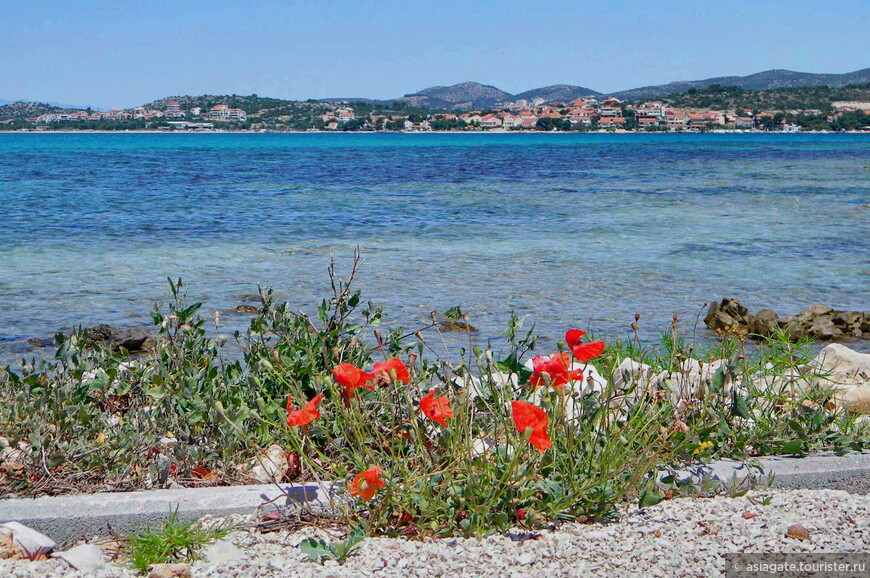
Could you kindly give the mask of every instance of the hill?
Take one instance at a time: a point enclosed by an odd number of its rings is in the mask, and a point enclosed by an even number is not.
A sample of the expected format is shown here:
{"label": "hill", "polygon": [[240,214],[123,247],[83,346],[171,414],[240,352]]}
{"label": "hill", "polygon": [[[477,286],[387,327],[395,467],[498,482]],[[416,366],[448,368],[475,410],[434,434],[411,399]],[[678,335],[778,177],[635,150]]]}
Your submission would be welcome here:
{"label": "hill", "polygon": [[557,84],[539,88],[533,89],[514,95],[515,100],[525,99],[531,101],[537,98],[541,98],[546,102],[554,102],[558,101],[565,102],[590,96],[598,96],[603,93],[581,86],[561,84]]}
{"label": "hill", "polygon": [[776,111],[815,110],[822,112],[831,111],[832,103],[837,101],[858,102],[870,102],[870,84],[864,84],[835,88],[824,86],[793,88],[782,88],[760,91],[746,90],[741,88],[715,85],[702,89],[691,89],[685,93],[671,95],[665,99],[675,107],[720,110]]}
{"label": "hill", "polygon": [[849,85],[870,83],[870,68],[842,74],[825,74],[805,73],[778,69],[765,71],[746,76],[725,76],[693,81],[678,81],[660,85],[648,86],[611,93],[608,95],[624,100],[658,99],[672,95],[685,93],[692,89],[703,89],[714,85],[740,88],[746,90],[761,91],[784,88],[812,87],[825,86],[836,88]]}
{"label": "hill", "polygon": [[26,102],[20,101],[1,105],[0,106],[0,121],[12,119],[23,119],[51,113],[65,113],[72,112],[77,109],[63,108],[44,103]]}
{"label": "hill", "polygon": [[475,82],[465,82],[450,86],[437,86],[428,88],[412,94],[408,94],[395,100],[415,108],[450,109],[481,109],[490,108],[497,102],[514,99],[513,95],[496,87]]}

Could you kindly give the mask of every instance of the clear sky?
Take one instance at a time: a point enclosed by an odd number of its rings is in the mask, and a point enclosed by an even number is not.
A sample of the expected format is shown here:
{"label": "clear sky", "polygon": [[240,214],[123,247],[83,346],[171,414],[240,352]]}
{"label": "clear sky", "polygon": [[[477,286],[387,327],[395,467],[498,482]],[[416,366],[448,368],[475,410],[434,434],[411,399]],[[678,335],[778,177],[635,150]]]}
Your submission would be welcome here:
{"label": "clear sky", "polygon": [[92,0],[0,0],[0,100],[26,99],[103,107],[129,107],[174,94],[236,93],[296,99],[338,97],[392,98],[430,86],[476,80],[514,93],[556,83],[575,84],[606,92],[678,80],[691,80],[723,75],[743,75],[777,67],[809,72],[848,72],[870,66],[870,0],[841,0],[827,4],[817,0],[619,1],[459,1],[343,0],[302,2],[293,0],[142,0],[135,2]]}

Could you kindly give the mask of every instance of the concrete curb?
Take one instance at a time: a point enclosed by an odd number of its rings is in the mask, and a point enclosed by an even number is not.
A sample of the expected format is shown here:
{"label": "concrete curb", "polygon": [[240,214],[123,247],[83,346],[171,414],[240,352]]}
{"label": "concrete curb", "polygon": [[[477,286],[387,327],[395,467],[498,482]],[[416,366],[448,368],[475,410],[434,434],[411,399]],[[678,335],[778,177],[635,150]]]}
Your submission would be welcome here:
{"label": "concrete curb", "polygon": [[[147,526],[157,526],[175,512],[179,521],[192,521],[206,516],[221,517],[236,514],[251,514],[258,508],[297,511],[304,508],[319,513],[330,512],[339,484],[310,484],[270,485],[159,490],[0,500],[0,522],[17,521],[49,536],[62,545],[68,545],[84,537],[110,534],[114,532],[129,533]],[[724,460],[704,465],[691,466],[673,474],[676,482],[701,486],[705,481],[708,486],[730,489],[740,489],[769,484],[778,488],[839,489],[859,494],[870,494],[870,451],[839,456],[832,453],[823,453],[802,457],[764,457],[752,463]]]}
{"label": "concrete curb", "polygon": [[330,500],[334,494],[333,484],[305,484],[236,486],[231,487],[189,488],[111,493],[81,494],[47,497],[0,500],[0,522],[17,521],[52,538],[60,544],[66,546],[84,537],[134,532],[148,526],[158,526],[175,513],[177,521],[186,522],[197,520],[206,516],[221,517],[237,514],[251,515],[258,507],[267,512],[276,509],[295,511],[306,509],[319,514],[330,511]]}
{"label": "concrete curb", "polygon": [[752,461],[743,462],[727,459],[701,465],[691,466],[673,474],[674,482],[661,484],[668,487],[690,484],[700,488],[706,480],[708,486],[726,490],[737,490],[760,486],[768,486],[785,489],[835,489],[863,495],[870,494],[870,452],[854,452],[841,456],[828,451],[803,457],[781,456],[762,457]]}

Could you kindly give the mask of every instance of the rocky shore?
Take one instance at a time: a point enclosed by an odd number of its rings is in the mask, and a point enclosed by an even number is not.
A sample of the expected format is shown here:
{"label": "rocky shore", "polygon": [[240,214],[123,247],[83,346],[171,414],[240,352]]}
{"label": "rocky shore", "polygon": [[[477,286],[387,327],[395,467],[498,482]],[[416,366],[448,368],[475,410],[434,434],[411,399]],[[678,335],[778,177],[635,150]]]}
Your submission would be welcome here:
{"label": "rocky shore", "polygon": [[753,315],[735,299],[725,297],[719,302],[712,302],[704,319],[707,328],[719,332],[727,332],[758,337],[770,336],[779,330],[785,330],[793,341],[805,336],[823,341],[845,340],[857,338],[870,339],[870,311],[841,311],[825,305],[815,305],[808,307],[796,316],[790,317],[781,317],[769,309],[763,309]]}

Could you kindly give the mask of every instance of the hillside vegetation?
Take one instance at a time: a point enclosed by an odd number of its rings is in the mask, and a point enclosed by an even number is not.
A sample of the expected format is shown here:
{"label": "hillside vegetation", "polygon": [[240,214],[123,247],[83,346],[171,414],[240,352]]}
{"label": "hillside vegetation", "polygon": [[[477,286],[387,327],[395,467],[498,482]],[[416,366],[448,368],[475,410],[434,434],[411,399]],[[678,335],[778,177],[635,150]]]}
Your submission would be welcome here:
{"label": "hillside vegetation", "polygon": [[673,106],[685,108],[701,108],[717,110],[746,110],[750,111],[773,110],[777,111],[800,110],[818,110],[824,112],[830,111],[832,102],[841,101],[870,101],[870,83],[837,88],[833,88],[825,86],[796,88],[785,88],[761,91],[746,90],[738,87],[715,85],[702,89],[691,89],[683,94],[671,94],[665,99]]}

